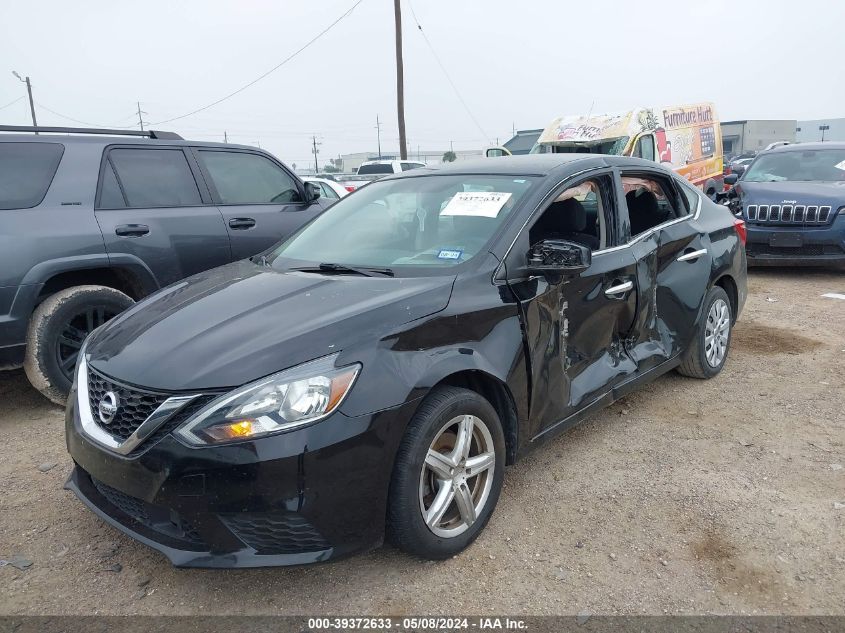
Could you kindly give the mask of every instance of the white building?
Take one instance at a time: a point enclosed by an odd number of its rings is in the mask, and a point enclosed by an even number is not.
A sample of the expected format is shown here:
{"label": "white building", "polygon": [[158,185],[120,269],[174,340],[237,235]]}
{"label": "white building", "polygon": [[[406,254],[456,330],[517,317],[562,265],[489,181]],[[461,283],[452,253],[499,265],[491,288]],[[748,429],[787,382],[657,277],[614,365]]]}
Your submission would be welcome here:
{"label": "white building", "polygon": [[[845,118],[832,118],[830,119],[798,121],[796,131],[796,141],[801,142],[836,141],[841,142],[845,141]],[[826,126],[828,129],[820,129]]]}

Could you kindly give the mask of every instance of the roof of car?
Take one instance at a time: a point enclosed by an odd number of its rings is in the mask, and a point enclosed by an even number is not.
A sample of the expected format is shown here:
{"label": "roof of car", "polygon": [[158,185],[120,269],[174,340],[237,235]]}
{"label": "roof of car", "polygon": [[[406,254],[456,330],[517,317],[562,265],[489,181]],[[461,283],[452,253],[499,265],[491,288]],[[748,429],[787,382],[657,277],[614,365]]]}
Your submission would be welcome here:
{"label": "roof of car", "polygon": [[251,146],[219,142],[195,141],[187,139],[154,139],[147,137],[112,135],[42,133],[37,135],[30,133],[5,133],[0,133],[0,142],[84,143],[101,145],[125,144],[180,146],[223,147],[233,149],[259,149]]}
{"label": "roof of car", "polygon": [[635,166],[639,165],[653,167],[660,167],[656,162],[627,157],[584,153],[553,153],[551,154],[535,154],[463,160],[415,169],[398,174],[392,177],[402,176],[406,177],[435,172],[439,174],[458,173],[524,175],[545,176],[560,167],[581,162],[603,163],[613,165],[622,164]]}
{"label": "roof of car", "polygon": [[814,150],[840,150],[845,149],[845,142],[810,142],[806,143],[801,143],[779,146],[766,151],[765,154],[788,152]]}

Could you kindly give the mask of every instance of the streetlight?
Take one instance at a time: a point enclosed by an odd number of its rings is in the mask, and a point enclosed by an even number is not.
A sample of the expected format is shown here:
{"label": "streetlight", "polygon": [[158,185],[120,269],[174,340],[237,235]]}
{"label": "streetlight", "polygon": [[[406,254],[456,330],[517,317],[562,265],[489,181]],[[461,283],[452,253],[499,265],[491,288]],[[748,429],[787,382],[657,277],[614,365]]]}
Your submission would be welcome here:
{"label": "streetlight", "polygon": [[35,112],[30,79],[28,75],[24,78],[16,71],[12,71],[12,73],[17,79],[26,84],[27,88],[28,95],[31,114],[33,126],[37,127],[36,115]]}
{"label": "streetlight", "polygon": [[824,134],[826,130],[829,130],[830,126],[825,124],[826,125],[820,125],[818,129],[821,131],[821,141],[824,142]]}

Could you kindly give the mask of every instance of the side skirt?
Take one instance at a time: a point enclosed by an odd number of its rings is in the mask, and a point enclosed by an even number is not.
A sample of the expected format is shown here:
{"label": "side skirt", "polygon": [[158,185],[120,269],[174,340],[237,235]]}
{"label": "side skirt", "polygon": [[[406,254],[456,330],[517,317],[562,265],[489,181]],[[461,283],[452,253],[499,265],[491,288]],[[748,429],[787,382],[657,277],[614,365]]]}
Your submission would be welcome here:
{"label": "side skirt", "polygon": [[670,371],[679,365],[681,361],[680,354],[643,373],[635,375],[616,387],[606,392],[584,407],[540,432],[531,439],[524,452],[531,450],[558,436],[565,431],[580,423],[594,413],[610,405],[617,400],[638,388],[643,384],[651,382],[660,376]]}

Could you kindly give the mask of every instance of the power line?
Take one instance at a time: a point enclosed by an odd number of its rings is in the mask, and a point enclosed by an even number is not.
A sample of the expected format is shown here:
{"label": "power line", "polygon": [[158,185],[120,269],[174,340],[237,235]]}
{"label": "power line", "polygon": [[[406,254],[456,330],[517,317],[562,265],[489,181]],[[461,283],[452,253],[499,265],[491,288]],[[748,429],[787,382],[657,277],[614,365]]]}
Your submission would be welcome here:
{"label": "power line", "polygon": [[412,16],[423,38],[454,91],[457,97],[470,117],[485,139],[489,140],[489,136],[485,132],[469,108],[449,74],[426,35],[414,11],[413,2],[409,2]]}
{"label": "power line", "polygon": [[351,14],[364,0],[358,0],[339,17],[309,41],[275,66],[260,76],[229,94],[209,104],[182,115],[157,122],[151,125],[159,125],[182,119],[193,115],[208,109],[223,102],[240,93],[268,76],[290,61],[310,46],[329,31],[336,25]]}
{"label": "power line", "polygon": [[133,126],[106,125],[84,121],[62,114],[45,106],[41,102],[36,102],[38,107],[57,116],[86,126],[98,128],[107,128],[128,129],[135,128]]}
{"label": "power line", "polygon": [[2,106],[0,106],[0,110],[4,109],[24,99],[24,98],[25,97],[21,96],[16,99]]}

